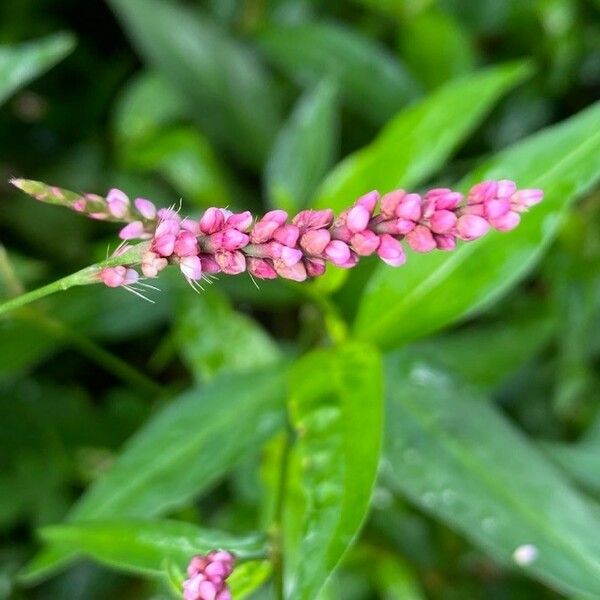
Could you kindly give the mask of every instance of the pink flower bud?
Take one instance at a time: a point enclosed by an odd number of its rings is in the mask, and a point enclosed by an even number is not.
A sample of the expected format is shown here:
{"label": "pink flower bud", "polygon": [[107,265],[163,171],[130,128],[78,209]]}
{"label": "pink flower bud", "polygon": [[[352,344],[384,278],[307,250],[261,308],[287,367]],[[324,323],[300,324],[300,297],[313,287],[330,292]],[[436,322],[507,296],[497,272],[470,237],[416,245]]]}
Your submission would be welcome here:
{"label": "pink flower bud", "polygon": [[72,208],[77,212],[85,212],[86,208],[87,202],[85,198],[82,197],[77,199],[72,203]]}
{"label": "pink flower bud", "polygon": [[504,179],[506,180],[499,180],[497,183],[496,197],[502,199],[509,199],[517,191],[517,187],[514,181]]}
{"label": "pink flower bud", "polygon": [[146,236],[143,223],[140,221],[135,221],[128,224],[119,231],[119,237],[124,240],[139,239]]}
{"label": "pink flower bud", "polygon": [[202,266],[200,258],[197,256],[185,256],[179,259],[179,263],[180,269],[185,278],[189,280],[194,281],[198,280],[202,278]]}
{"label": "pink flower bud", "polygon": [[351,233],[357,233],[364,230],[368,225],[372,214],[363,205],[356,205],[349,210],[346,217],[346,225]]}
{"label": "pink flower bud", "polygon": [[215,259],[221,270],[226,274],[235,275],[242,273],[246,270],[246,262],[244,254],[238,250],[234,251],[220,251],[215,254]]}
{"label": "pink flower bud", "polygon": [[226,221],[226,226],[233,228],[240,231],[245,232],[249,230],[251,226],[253,221],[252,214],[248,211],[243,211],[245,212],[231,214]]}
{"label": "pink flower bud", "polygon": [[345,264],[350,258],[350,249],[346,243],[339,240],[332,240],[326,247],[323,253],[327,258],[330,261],[334,264],[341,266]]}
{"label": "pink flower bud", "polygon": [[172,235],[174,236],[178,234],[180,230],[180,223],[178,219],[169,218],[165,218],[159,222],[155,232],[155,237],[159,237],[163,235]]}
{"label": "pink flower bud", "polygon": [[173,253],[178,256],[181,257],[197,256],[198,252],[198,244],[196,236],[189,231],[183,230],[177,234],[174,246]]}
{"label": "pink flower bud", "polygon": [[353,235],[351,239],[351,246],[359,256],[368,256],[374,253],[379,246],[380,240],[378,236],[371,230],[365,230]]}
{"label": "pink flower bud", "polygon": [[500,198],[496,199],[493,199],[487,202],[483,205],[484,207],[485,217],[488,219],[495,219],[500,217],[506,214],[510,210],[511,206],[510,200],[506,198]]}
{"label": "pink flower bud", "polygon": [[303,255],[302,251],[298,249],[294,248],[290,248],[286,246],[282,246],[281,250],[280,259],[286,266],[290,267],[296,264],[302,259]]}
{"label": "pink flower bud", "polygon": [[152,220],[156,218],[157,212],[154,203],[149,200],[142,198],[137,198],[134,200],[134,204],[137,210],[145,219]]}
{"label": "pink flower bud", "polygon": [[180,224],[180,228],[184,230],[188,231],[192,233],[196,236],[200,235],[201,233],[199,222],[190,218],[183,218]]}
{"label": "pink flower bud", "polygon": [[494,181],[484,181],[472,187],[469,192],[467,198],[467,204],[478,204],[487,202],[496,197],[498,186],[498,182]]}
{"label": "pink flower bud", "polygon": [[177,211],[176,211],[171,208],[162,208],[157,211],[158,218],[161,220],[173,220],[179,222],[181,219]]}
{"label": "pink flower bud", "polygon": [[201,232],[207,235],[213,234],[220,230],[223,226],[225,221],[224,215],[220,209],[213,207],[206,209],[199,222]]}
{"label": "pink flower bud", "polygon": [[304,249],[307,254],[315,256],[320,256],[323,252],[331,240],[331,235],[327,229],[314,229],[306,232],[300,239],[300,246]]}
{"label": "pink flower bud", "polygon": [[297,214],[291,222],[302,230],[313,229],[319,229],[328,227],[332,224],[334,215],[332,210],[328,209],[323,210],[304,210]]}
{"label": "pink flower bud", "polygon": [[364,207],[368,211],[369,215],[372,215],[374,211],[380,196],[379,191],[374,190],[362,196],[355,202],[355,205]]}
{"label": "pink flower bud", "polygon": [[288,215],[286,211],[277,209],[267,212],[260,221],[276,222],[279,225],[283,225],[287,221]]}
{"label": "pink flower bud", "polygon": [[275,269],[271,266],[267,260],[261,258],[247,257],[246,259],[247,269],[250,274],[261,279],[275,279],[277,276]]}
{"label": "pink flower bud", "polygon": [[419,194],[412,193],[406,195],[399,204],[396,210],[396,216],[399,218],[411,220],[416,222],[420,220],[422,212],[422,201]]}
{"label": "pink flower bud", "polygon": [[274,266],[278,275],[283,278],[288,279],[299,282],[306,280],[307,276],[306,269],[303,262],[299,262],[292,266],[287,266],[278,259],[274,260]]}
{"label": "pink flower bud", "polygon": [[232,596],[230,591],[228,590],[230,589],[225,589],[220,592],[216,596],[215,600],[232,600]]}
{"label": "pink flower bud", "polygon": [[397,189],[386,194],[381,198],[380,206],[381,214],[385,219],[392,219],[395,215],[398,207],[400,203],[406,195],[405,191],[401,189]]}
{"label": "pink flower bud", "polygon": [[220,268],[217,262],[212,255],[206,254],[201,254],[200,256],[202,268],[203,273],[212,274],[220,272]]}
{"label": "pink flower bud", "polygon": [[470,214],[466,214],[458,218],[456,229],[458,237],[466,241],[476,240],[486,234],[489,230],[490,226],[487,220],[479,216]]}
{"label": "pink flower bud", "polygon": [[510,211],[505,214],[495,219],[490,219],[490,223],[496,230],[505,232],[511,230],[515,228],[519,225],[521,219],[519,214],[513,211]]}
{"label": "pink flower bud", "polygon": [[127,268],[123,285],[131,285],[136,283],[139,279],[139,274],[136,270],[131,268]]}
{"label": "pink flower bud", "polygon": [[200,583],[198,587],[199,595],[197,600],[215,600],[217,595],[218,591],[217,585],[216,585],[210,581],[206,580]]}
{"label": "pink flower bud", "polygon": [[537,204],[542,200],[544,193],[542,189],[526,189],[518,191],[512,195],[511,200],[513,206],[513,210],[520,212],[524,212],[528,208]]}
{"label": "pink flower bud", "polygon": [[300,231],[298,227],[292,224],[287,224],[280,227],[275,231],[273,235],[273,239],[286,246],[293,247],[295,246],[298,240],[300,233]]}
{"label": "pink flower bud", "polygon": [[320,276],[324,274],[326,269],[325,260],[318,258],[310,258],[305,260],[305,266],[308,277],[316,277]]}
{"label": "pink flower bud", "polygon": [[216,249],[223,249],[229,251],[239,250],[248,244],[250,239],[248,235],[238,230],[239,229],[227,229],[212,235],[210,240],[213,242]]}
{"label": "pink flower bud", "polygon": [[380,237],[380,243],[377,252],[378,256],[388,265],[396,267],[403,265],[407,259],[403,248],[400,242],[389,234],[382,234]]}
{"label": "pink flower bud", "polygon": [[[414,221],[406,219],[399,218],[394,222],[395,229],[395,233],[402,235],[408,234],[410,232],[415,228],[416,224]],[[390,231],[385,233],[391,233]]]}
{"label": "pink flower bud", "polygon": [[119,286],[124,285],[127,274],[127,269],[123,266],[117,266],[115,267],[109,267],[105,268],[100,271],[99,276],[100,280],[108,287],[114,288]]}
{"label": "pink flower bud", "polygon": [[430,229],[422,225],[417,225],[413,231],[406,235],[406,241],[412,249],[418,252],[425,253],[430,251],[436,248],[436,243]]}
{"label": "pink flower bud", "polygon": [[176,236],[172,234],[168,233],[167,234],[161,235],[155,237],[152,246],[153,250],[160,255],[164,257],[168,257],[172,255],[174,250],[176,240]]}
{"label": "pink flower bud", "polygon": [[281,226],[275,221],[266,221],[263,219],[255,224],[250,234],[250,239],[253,244],[262,244],[272,239],[273,233]]}
{"label": "pink flower bud", "polygon": [[122,191],[114,188],[108,191],[106,200],[109,213],[116,218],[123,218],[127,214],[129,205],[129,197]]}
{"label": "pink flower bud", "polygon": [[355,267],[359,260],[358,256],[355,252],[351,251],[349,257],[345,262],[335,265],[341,268],[349,269]]}
{"label": "pink flower bud", "polygon": [[144,276],[151,278],[156,277],[160,271],[164,269],[168,265],[168,261],[164,258],[159,256],[157,253],[149,251],[145,253],[142,257],[141,269]]}
{"label": "pink flower bud", "polygon": [[425,197],[428,200],[434,200],[436,210],[454,210],[459,205],[462,200],[462,194],[453,191],[447,188],[438,188],[428,191]]}
{"label": "pink flower bud", "polygon": [[430,227],[433,232],[441,234],[449,233],[454,227],[457,221],[457,217],[454,212],[447,210],[438,210],[430,217]]}
{"label": "pink flower bud", "polygon": [[436,243],[436,247],[440,250],[447,251],[453,250],[456,246],[456,239],[453,235],[447,234],[436,234],[432,237],[434,237]]}

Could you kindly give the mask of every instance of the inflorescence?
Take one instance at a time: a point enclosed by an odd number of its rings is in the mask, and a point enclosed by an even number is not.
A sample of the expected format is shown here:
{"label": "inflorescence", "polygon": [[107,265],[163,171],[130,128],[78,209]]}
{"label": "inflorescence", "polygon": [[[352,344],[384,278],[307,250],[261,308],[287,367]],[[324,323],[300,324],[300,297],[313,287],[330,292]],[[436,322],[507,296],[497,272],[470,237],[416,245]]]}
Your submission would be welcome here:
{"label": "inflorescence", "polygon": [[256,220],[249,211],[235,213],[223,208],[209,207],[199,219],[183,218],[175,208],[159,209],[150,200],[138,198],[131,202],[125,193],[117,189],[110,190],[106,198],[91,194],[83,196],[27,180],[13,180],[13,184],[41,200],[68,206],[95,219],[126,222],[119,235],[123,242],[116,254],[124,254],[135,240],[146,242],[140,261],[132,264],[103,268],[97,279],[110,287],[131,286],[142,278],[154,278],[170,264],[177,264],[184,277],[194,287],[203,279],[217,273],[235,275],[245,272],[258,279],[284,278],[300,282],[324,274],[327,263],[343,268],[353,268],[361,257],[375,254],[388,265],[398,267],[406,262],[405,245],[422,254],[437,249],[445,251],[454,250],[458,240],[472,241],[484,236],[491,228],[505,232],[513,229],[520,223],[520,214],[542,200],[543,191],[538,189],[520,189],[510,180],[485,181],[472,187],[465,198],[461,193],[445,188],[433,189],[422,195],[398,189],[381,196],[377,191],[368,192],[336,218],[330,209],[301,211],[290,220],[285,210],[273,210]]}
{"label": "inflorescence", "polygon": [[183,600],[231,600],[232,597],[226,582],[234,567],[234,558],[232,554],[223,550],[217,550],[205,555],[194,556],[189,564],[187,569],[188,577],[183,584]]}

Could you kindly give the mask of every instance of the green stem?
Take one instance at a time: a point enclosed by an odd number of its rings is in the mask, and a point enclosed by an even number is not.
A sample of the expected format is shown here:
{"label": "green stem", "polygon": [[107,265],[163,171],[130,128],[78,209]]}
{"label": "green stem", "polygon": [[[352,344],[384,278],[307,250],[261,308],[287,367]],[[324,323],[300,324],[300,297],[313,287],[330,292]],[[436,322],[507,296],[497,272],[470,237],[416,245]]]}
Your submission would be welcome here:
{"label": "green stem", "polygon": [[0,304],[0,315],[52,294],[59,291],[63,291],[75,286],[83,285],[87,285],[98,282],[98,275],[101,270],[106,267],[135,264],[140,262],[142,253],[148,248],[148,243],[141,243],[133,247],[122,255],[111,257],[101,262],[83,269],[39,288],[18,296]]}

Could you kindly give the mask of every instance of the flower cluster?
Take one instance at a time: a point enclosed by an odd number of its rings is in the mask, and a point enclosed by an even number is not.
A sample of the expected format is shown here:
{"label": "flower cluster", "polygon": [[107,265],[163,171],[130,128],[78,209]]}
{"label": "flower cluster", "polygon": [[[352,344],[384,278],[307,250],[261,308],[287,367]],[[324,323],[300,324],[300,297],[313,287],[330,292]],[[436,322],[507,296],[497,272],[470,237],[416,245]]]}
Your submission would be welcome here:
{"label": "flower cluster", "polygon": [[[465,200],[461,194],[446,188],[433,189],[423,195],[396,190],[382,196],[374,191],[363,196],[336,218],[331,210],[303,210],[290,220],[284,210],[272,210],[255,222],[250,212],[235,213],[221,208],[208,208],[199,220],[183,218],[173,209],[157,210],[152,202],[139,198],[134,201],[137,218],[126,225],[119,234],[122,240],[151,239],[148,249],[142,257],[140,268],[145,277],[153,278],[170,263],[177,264],[188,282],[198,282],[205,274],[222,273],[235,275],[246,271],[258,279],[284,278],[299,281],[324,274],[327,262],[343,268],[355,267],[360,257],[375,254],[390,266],[400,266],[406,261],[405,244],[417,252],[454,249],[458,240],[471,241],[480,238],[492,228],[501,231],[511,230],[519,224],[520,213],[542,200],[542,190],[518,190],[514,182],[507,180],[483,182],[472,187]],[[126,285],[136,278],[131,268],[113,267],[103,271],[99,277],[108,285]],[[131,210],[129,200],[122,192],[112,189],[106,199],[112,216],[122,216]]]}
{"label": "flower cluster", "polygon": [[220,550],[211,552],[205,556],[197,556],[193,557],[187,569],[188,578],[183,585],[183,600],[231,600],[232,596],[227,586],[226,581],[233,569],[234,557],[227,551]]}
{"label": "flower cluster", "polygon": [[388,265],[401,266],[406,260],[406,246],[417,252],[429,252],[436,249],[447,251],[454,249],[458,241],[471,241],[480,238],[490,230],[508,231],[519,225],[521,213],[542,200],[543,192],[538,189],[520,189],[510,180],[485,181],[472,187],[466,196],[447,188],[433,189],[422,195],[397,189],[381,196],[375,190],[363,196],[336,218],[332,210],[303,210],[291,218],[282,210],[273,210],[255,220],[249,211],[235,213],[223,208],[209,207],[199,219],[183,218],[174,208],[158,209],[149,199],[137,198],[132,202],[121,190],[111,189],[105,198],[91,194],[83,195],[29,180],[12,180],[13,184],[42,201],[63,205],[96,219],[126,223],[119,233],[124,244],[118,252],[126,252],[133,240],[141,240],[133,263],[103,268],[97,279],[110,287],[124,286],[128,289],[140,279],[140,274],[147,278],[155,278],[168,264],[176,264],[192,287],[203,278],[216,273],[235,275],[246,272],[259,279],[283,278],[299,281],[322,275],[328,263],[343,268],[353,268],[361,257],[375,254]]}

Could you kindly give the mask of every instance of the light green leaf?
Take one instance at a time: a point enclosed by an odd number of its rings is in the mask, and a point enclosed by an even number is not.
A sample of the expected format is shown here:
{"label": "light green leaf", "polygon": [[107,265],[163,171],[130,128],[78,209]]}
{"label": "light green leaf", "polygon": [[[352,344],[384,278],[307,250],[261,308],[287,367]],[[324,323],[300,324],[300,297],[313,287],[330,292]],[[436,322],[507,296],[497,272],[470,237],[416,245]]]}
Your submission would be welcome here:
{"label": "light green leaf", "polygon": [[197,10],[183,4],[164,0],[108,0],[142,57],[171,84],[185,102],[190,116],[196,120],[204,133],[226,148],[237,157],[254,166],[260,165],[264,159],[277,131],[280,113],[278,102],[268,75],[249,50],[229,36],[227,32]]}
{"label": "light green leaf", "polygon": [[173,561],[179,568],[184,569],[194,555],[207,553],[216,549],[226,549],[234,554],[238,560],[245,560],[266,554],[264,536],[256,535],[239,538],[220,531],[202,529],[190,523],[165,520],[152,521],[140,520],[102,520],[91,522],[51,526],[40,529],[40,534],[43,540],[52,545],[65,548],[86,555],[120,570],[154,576],[166,576],[165,561]]}
{"label": "light green leaf", "polygon": [[379,462],[383,402],[380,358],[376,350],[368,346],[349,344],[334,349],[315,351],[300,360],[292,370],[290,406],[292,424],[298,433],[298,443],[294,449],[284,506],[284,542],[286,598],[297,600],[315,598],[356,536],[366,516]]}
{"label": "light green leaf", "polygon": [[460,187],[466,189],[475,182],[491,178],[513,178],[521,188],[544,188],[545,200],[522,218],[521,226],[507,234],[493,232],[477,242],[464,244],[452,253],[436,252],[420,256],[411,256],[405,266],[397,270],[378,267],[365,290],[355,324],[355,333],[361,339],[373,341],[384,347],[390,347],[428,334],[482,308],[507,291],[530,270],[553,238],[564,214],[572,201],[592,186],[600,176],[600,102],[568,120],[531,137],[502,152],[472,173]]}
{"label": "light green leaf", "polygon": [[265,178],[267,191],[271,205],[291,212],[296,212],[307,204],[326,171],[332,164],[337,145],[338,129],[338,121],[336,97],[336,88],[330,81],[326,80],[302,96],[289,119],[278,135],[266,167]]}
{"label": "light green leaf", "polygon": [[[228,375],[215,379],[200,390],[193,390],[184,394],[155,415],[128,443],[109,471],[89,488],[68,516],[71,521],[83,521],[109,518],[158,516],[185,504],[209,488],[233,466],[246,453],[260,447],[283,423],[283,402],[285,398],[285,366],[275,365],[268,369],[242,375]],[[55,567],[62,555],[51,548],[52,558],[42,555],[34,560],[22,576],[27,580],[38,580]]]}
{"label": "light green leaf", "polygon": [[237,565],[227,581],[228,586],[235,600],[242,600],[251,594],[265,583],[271,575],[272,567],[271,562],[266,560],[260,561],[250,561]]}
{"label": "light green leaf", "polygon": [[465,386],[459,385],[446,375],[430,368],[427,364],[391,358],[387,366],[387,388],[390,402],[383,479],[392,489],[405,495],[424,510],[448,524],[499,561],[521,567],[526,573],[567,594],[579,594],[594,599],[600,595],[600,525],[593,510],[532,444],[498,413],[494,406]]}
{"label": "light green leaf", "polygon": [[372,143],[339,163],[327,177],[316,194],[315,206],[339,211],[345,208],[356,198],[373,189],[377,189],[383,193],[399,187],[409,188],[423,181],[442,165],[456,148],[472,131],[502,95],[521,81],[531,72],[524,63],[491,68],[447,84],[418,103],[400,112],[386,125]]}
{"label": "light green leaf", "polygon": [[276,343],[260,326],[249,317],[233,309],[227,299],[212,288],[197,296],[186,291],[180,295],[180,305],[176,313],[176,341],[185,361],[197,380],[206,381],[223,372],[232,373],[252,370],[274,363],[282,357]]}
{"label": "light green leaf", "polygon": [[75,48],[75,38],[67,33],[60,33],[13,46],[0,46],[0,104],[20,88],[52,67],[70,53]]}
{"label": "light green leaf", "polygon": [[302,85],[315,83],[326,77],[331,78],[337,82],[345,100],[354,110],[363,114],[375,123],[383,122],[395,113],[399,108],[417,97],[419,90],[411,76],[397,60],[378,44],[356,32],[340,25],[320,22],[297,25],[279,25],[263,30],[258,39],[260,46],[274,64]]}

